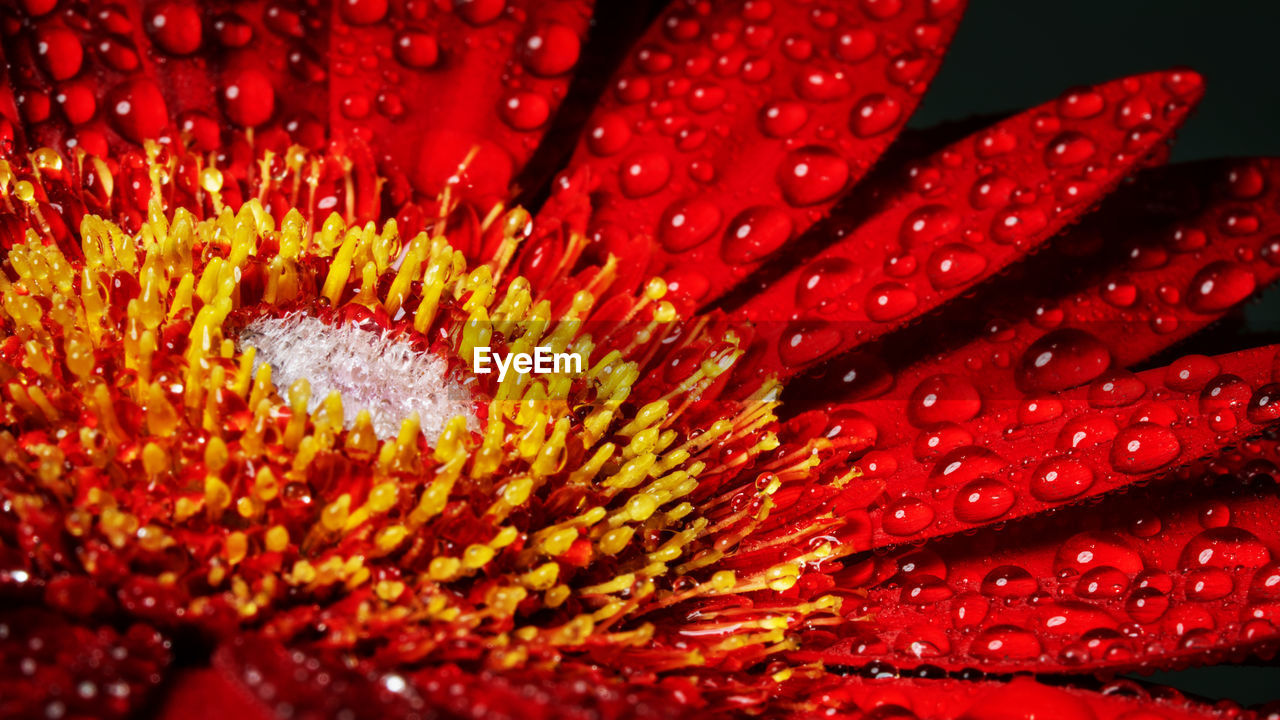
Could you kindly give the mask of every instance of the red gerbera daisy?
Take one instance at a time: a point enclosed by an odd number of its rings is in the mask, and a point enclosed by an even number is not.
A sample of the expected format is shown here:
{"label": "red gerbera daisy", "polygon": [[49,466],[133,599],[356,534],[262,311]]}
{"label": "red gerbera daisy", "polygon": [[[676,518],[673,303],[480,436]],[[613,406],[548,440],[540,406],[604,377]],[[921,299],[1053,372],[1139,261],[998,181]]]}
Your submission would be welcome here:
{"label": "red gerbera daisy", "polygon": [[[1274,486],[1280,364],[1275,347],[1173,359],[1162,351],[1229,312],[1280,274],[1280,164],[1266,159],[1161,167],[1169,139],[1203,94],[1197,73],[1171,69],[1078,89],[986,127],[919,133],[891,148],[957,28],[963,0],[680,0],[663,9],[605,82],[610,43],[594,40],[589,0],[359,0],[280,2],[26,0],[0,11],[6,81],[0,89],[0,413],[0,715],[27,717],[663,717],[703,715],[1101,719],[1241,715],[1126,681],[1097,690],[1093,677],[1271,654],[1280,635],[1280,541]],[[565,135],[593,83],[603,86],[571,158]],[[479,370],[543,349],[565,365]]]}

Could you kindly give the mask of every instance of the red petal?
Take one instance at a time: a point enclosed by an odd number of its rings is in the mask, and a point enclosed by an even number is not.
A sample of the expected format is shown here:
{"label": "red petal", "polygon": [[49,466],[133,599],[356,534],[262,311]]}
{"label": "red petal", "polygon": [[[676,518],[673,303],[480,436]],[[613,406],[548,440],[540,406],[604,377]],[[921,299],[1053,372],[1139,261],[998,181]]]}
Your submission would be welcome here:
{"label": "red petal", "polygon": [[614,720],[685,716],[686,704],[698,703],[698,692],[690,686],[678,697],[656,680],[651,685],[623,683],[582,666],[561,666],[551,672],[517,669],[505,674],[489,671],[464,672],[453,664],[400,672],[382,672],[357,661],[292,650],[261,636],[245,635],[215,651],[212,669],[189,672],[180,676],[161,713],[162,719],[235,717],[253,720],[283,716],[303,718],[472,717],[548,720],[552,718]]}
{"label": "red petal", "polygon": [[[1101,505],[1078,508],[970,536],[952,538],[882,561],[892,580],[871,592],[870,611],[876,616],[866,636],[847,639],[822,657],[829,662],[858,665],[872,660],[904,668],[925,664],[951,669],[977,667],[987,671],[1019,671],[1033,661],[1038,672],[1071,672],[1166,667],[1198,662],[1243,659],[1250,651],[1274,652],[1280,638],[1280,515],[1275,494],[1276,450],[1274,442],[1252,444],[1224,463],[1202,466],[1183,483],[1160,485]],[[1229,471],[1250,479],[1212,479],[1214,472]]]}
{"label": "red petal", "polygon": [[[959,19],[961,2],[879,2],[856,5],[829,1],[817,3],[675,4],[659,17],[624,64],[596,112],[565,176],[582,183],[585,169],[595,203],[594,234],[603,246],[596,253],[627,257],[626,244],[652,245],[653,265],[624,266],[624,285],[633,286],[651,272],[668,273],[674,301],[695,305],[710,302],[829,210],[834,201],[866,172],[904,124],[933,73]],[[561,215],[554,197],[543,216]]]}
{"label": "red petal", "polygon": [[105,624],[78,624],[47,610],[15,609],[11,606],[0,614],[0,716],[30,718],[87,717],[111,718],[130,716],[144,706],[169,662],[169,641],[150,627],[138,623],[122,633]]}
{"label": "red petal", "polygon": [[[759,324],[760,371],[791,374],[875,338],[960,295],[1022,257],[1079,216],[1157,149],[1184,120],[1203,92],[1198,76],[1187,71],[1141,75],[1074,92],[1004,121],[955,144],[913,169],[910,188],[886,201],[876,215],[802,267],[792,271],[741,307],[741,315]],[[1153,120],[1134,127],[1122,118],[1124,106],[1141,102],[1160,109]],[[1091,97],[1083,111],[1072,98]]]}
{"label": "red petal", "polygon": [[282,130],[288,133],[288,141],[319,150],[330,135],[327,126],[330,97],[326,61],[330,45],[327,6],[294,1],[258,0],[235,3],[197,3],[186,0],[146,1],[141,21],[155,61],[154,78],[163,91],[179,130],[201,151],[223,150],[233,131],[253,130],[255,143],[282,150],[287,146]]}
{"label": "red petal", "polygon": [[18,71],[13,79],[22,117],[30,130],[30,146],[77,147],[98,155],[134,147],[147,139],[186,140],[203,152],[225,147],[231,129],[255,129],[257,141],[283,148],[281,129],[286,127],[294,140],[318,148],[323,144],[328,100],[324,62],[328,35],[312,6],[256,0],[234,4],[163,0],[156,2],[73,7],[54,13],[51,5],[25,4],[14,22],[30,22],[34,29],[7,35],[6,50]]}
{"label": "red petal", "polygon": [[1275,379],[1276,345],[1209,358],[1195,355],[1137,375],[1125,372],[1104,374],[1087,386],[1034,400],[1039,407],[1029,414],[1023,406],[990,413],[971,423],[978,410],[961,379],[947,379],[932,390],[949,419],[941,418],[913,442],[870,452],[853,464],[862,472],[861,484],[849,492],[870,496],[878,485],[887,492],[872,511],[872,546],[881,546],[916,540],[1016,518],[1107,492],[1158,475],[1262,431],[1261,426],[1277,418]]}
{"label": "red petal", "polygon": [[989,681],[971,682],[952,680],[918,680],[902,678],[871,679],[849,678],[824,678],[815,684],[802,707],[814,707],[812,714],[800,717],[872,718],[911,720],[915,718],[981,720],[1181,720],[1195,718],[1239,717],[1239,709],[1210,707],[1190,702],[1172,689],[1149,693],[1132,681],[1115,682],[1096,692],[1067,687],[1052,687],[1021,676],[1006,683]]}
{"label": "red petal", "polygon": [[[1247,161],[1212,161],[1156,169],[1143,174],[1137,185],[1120,191],[1104,208],[1064,235],[1045,252],[1019,267],[1022,273],[995,287],[914,335],[948,334],[967,342],[913,364],[881,381],[893,386],[873,398],[850,404],[828,404],[840,377],[851,378],[845,392],[851,401],[872,390],[856,359],[839,361],[821,375],[792,385],[788,393],[817,399],[829,414],[854,408],[875,426],[880,446],[909,442],[937,421],[950,420],[948,402],[923,407],[932,387],[945,381],[956,397],[961,387],[979,394],[983,415],[1013,407],[1025,399],[1015,388],[1031,393],[1048,393],[1087,383],[1111,368],[1128,367],[1206,327],[1262,287],[1280,277],[1280,243],[1271,238],[1280,221],[1275,208],[1280,197],[1280,161],[1258,159]],[[1076,351],[1036,366],[1045,351]],[[1000,309],[1002,297],[1028,298]],[[892,356],[902,342],[878,354]]]}
{"label": "red petal", "polygon": [[26,147],[21,121],[15,100],[9,67],[3,43],[0,43],[0,153],[8,154]]}
{"label": "red petal", "polygon": [[590,22],[593,0],[481,0],[432,6],[428,3],[389,3],[383,0],[338,3],[332,21],[331,75],[332,119],[335,135],[358,138],[370,144],[396,190],[398,181],[407,179],[417,191],[433,198],[447,186],[483,205],[506,199],[511,180],[534,152],[567,90]]}
{"label": "red petal", "polygon": [[54,3],[26,3],[13,5],[4,21],[14,29],[20,24],[31,25],[21,31],[4,33],[4,52],[8,61],[19,117],[27,129],[29,147],[52,146],[62,151],[74,147],[104,156],[109,149],[121,149],[171,130],[169,108],[153,78],[151,60],[141,28],[140,7],[106,6],[92,16],[88,7],[71,8],[63,12],[54,12]]}
{"label": "red petal", "polygon": [[243,686],[231,680],[217,669],[203,668],[178,671],[171,681],[164,703],[158,714],[158,720],[220,720],[233,717],[242,720],[271,720],[277,716],[267,705],[248,693]]}

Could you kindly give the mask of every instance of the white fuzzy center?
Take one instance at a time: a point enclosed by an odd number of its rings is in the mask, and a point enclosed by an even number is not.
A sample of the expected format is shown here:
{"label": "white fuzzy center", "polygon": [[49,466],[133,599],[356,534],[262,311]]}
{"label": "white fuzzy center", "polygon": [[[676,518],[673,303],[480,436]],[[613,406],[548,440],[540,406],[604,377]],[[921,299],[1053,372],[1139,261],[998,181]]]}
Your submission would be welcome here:
{"label": "white fuzzy center", "polygon": [[308,411],[314,412],[330,393],[337,390],[342,396],[345,426],[352,427],[359,410],[369,410],[377,437],[384,439],[396,437],[403,421],[416,411],[424,436],[433,441],[451,418],[462,415],[473,425],[470,393],[458,380],[449,377],[446,360],[414,349],[408,342],[392,339],[385,333],[372,332],[352,324],[335,325],[297,311],[283,317],[261,317],[249,323],[239,335],[240,348],[256,347],[255,370],[263,363],[271,365],[273,382],[283,395],[296,380],[307,378],[311,391]]}

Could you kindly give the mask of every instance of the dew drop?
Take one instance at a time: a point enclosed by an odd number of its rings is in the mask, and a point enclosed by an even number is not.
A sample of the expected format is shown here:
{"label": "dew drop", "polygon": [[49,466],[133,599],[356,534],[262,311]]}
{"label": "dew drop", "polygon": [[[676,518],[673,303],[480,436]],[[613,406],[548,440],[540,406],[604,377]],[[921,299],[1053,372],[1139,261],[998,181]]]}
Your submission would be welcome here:
{"label": "dew drop", "polygon": [[942,422],[964,422],[977,416],[981,412],[982,402],[980,394],[971,382],[956,374],[944,373],[931,376],[922,380],[911,393],[907,408],[907,415],[910,422],[918,428]]}
{"label": "dew drop", "polygon": [[673,253],[686,251],[707,241],[719,228],[722,217],[721,211],[716,204],[710,201],[696,198],[677,200],[666,208],[660,220],[657,232],[659,241],[666,250]]}
{"label": "dew drop", "polygon": [[511,93],[500,103],[499,113],[504,122],[514,129],[524,131],[532,130],[540,127],[546,123],[551,113],[550,103],[544,95],[531,91],[516,91]]}
{"label": "dew drop", "polygon": [[847,161],[833,150],[820,146],[807,146],[789,152],[778,167],[777,181],[783,196],[788,203],[797,206],[807,206],[822,203],[833,198],[843,190],[850,176],[850,169]]}
{"label": "dew drop", "polygon": [[117,85],[109,94],[107,100],[108,117],[113,128],[132,143],[140,144],[145,140],[155,138],[168,124],[168,113],[164,98],[159,89],[151,80],[144,78],[136,78]]}
{"label": "dew drop", "polygon": [[544,23],[536,28],[525,39],[521,47],[521,56],[526,67],[534,74],[544,77],[549,77],[563,74],[571,70],[578,60],[580,51],[580,39],[570,28],[558,23]]}
{"label": "dew drop", "polygon": [[345,22],[355,25],[369,25],[381,21],[385,16],[388,10],[388,0],[339,0],[339,13]]}
{"label": "dew drop", "polygon": [[926,264],[926,275],[933,286],[940,290],[950,289],[964,285],[978,278],[987,269],[987,260],[985,256],[966,245],[953,243],[938,248],[932,252]]}
{"label": "dew drop", "polygon": [[1175,434],[1169,429],[1153,423],[1139,423],[1120,429],[1113,441],[1111,455],[1111,463],[1119,471],[1132,474],[1147,473],[1165,466],[1177,459],[1181,451],[1180,442]]}
{"label": "dew drop", "polygon": [[1068,457],[1058,457],[1044,461],[1032,472],[1029,490],[1034,498],[1046,502],[1061,502],[1079,496],[1090,488],[1094,480],[1093,471],[1081,461]]}
{"label": "dew drop", "polygon": [[1092,139],[1078,132],[1068,131],[1059,135],[1050,142],[1045,152],[1045,163],[1052,168],[1058,168],[1078,165],[1090,159],[1096,151],[1096,145]]}
{"label": "dew drop", "polygon": [[175,55],[189,55],[202,47],[203,25],[200,10],[194,3],[177,0],[167,0],[148,7],[145,26],[157,47],[168,53]]}
{"label": "dew drop", "polygon": [[947,206],[939,204],[927,204],[908,213],[899,229],[899,240],[904,247],[911,248],[935,244],[942,238],[957,230],[961,223],[960,215]]}
{"label": "dew drop", "polygon": [[1021,357],[1016,374],[1017,386],[1027,392],[1054,392],[1078,386],[1099,377],[1111,364],[1110,352],[1105,344],[1092,334],[1076,328],[1062,328],[1048,333],[1030,345]]}
{"label": "dew drop", "polygon": [[861,268],[848,259],[836,257],[817,259],[802,270],[796,287],[796,301],[798,306],[805,309],[812,309],[839,298],[854,284],[861,280],[864,274]]}
{"label": "dew drop", "polygon": [[991,521],[1004,515],[1012,506],[1016,499],[1016,493],[1007,483],[988,477],[982,477],[965,484],[957,491],[954,507],[956,518],[964,522],[975,523]]}
{"label": "dew drop", "polygon": [[1251,295],[1256,287],[1256,279],[1252,271],[1242,264],[1232,261],[1220,260],[1209,264],[1196,273],[1192,279],[1186,293],[1186,305],[1198,313],[1208,314],[1220,312],[1229,308]]}
{"label": "dew drop", "polygon": [[634,154],[622,163],[619,169],[619,185],[624,195],[631,198],[644,197],[656,193],[667,184],[671,173],[671,163],[663,153],[655,150],[646,150]]}
{"label": "dew drop", "polygon": [[911,535],[919,532],[931,525],[935,517],[935,513],[931,505],[917,498],[905,497],[897,500],[890,504],[883,513],[882,526],[885,532],[892,535],[901,536]]}
{"label": "dew drop", "polygon": [[850,121],[852,129],[857,136],[867,138],[883,133],[893,128],[898,122],[902,114],[901,104],[893,98],[884,94],[876,93],[862,98],[854,107]]}
{"label": "dew drop", "polygon": [[777,207],[761,205],[743,210],[731,220],[723,237],[720,250],[722,258],[731,265],[740,265],[764,258],[779,248],[790,239],[793,225],[789,213]]}
{"label": "dew drop", "polygon": [[419,30],[407,29],[397,34],[393,43],[393,53],[398,62],[412,69],[421,70],[433,67],[438,63],[440,55],[438,41],[434,35]]}
{"label": "dew drop", "polygon": [[914,291],[902,283],[893,281],[887,281],[876,284],[869,290],[865,300],[865,311],[868,317],[878,322],[887,322],[904,316],[912,312],[918,306],[918,298]]}
{"label": "dew drop", "polygon": [[255,127],[266,123],[274,114],[274,90],[269,79],[262,71],[254,68],[243,68],[227,73],[224,77],[220,95],[228,118],[234,123],[243,127]]}
{"label": "dew drop", "polygon": [[778,351],[780,360],[786,365],[792,367],[801,367],[817,361],[836,349],[843,339],[839,331],[829,323],[819,320],[794,322],[785,329],[778,341]]}

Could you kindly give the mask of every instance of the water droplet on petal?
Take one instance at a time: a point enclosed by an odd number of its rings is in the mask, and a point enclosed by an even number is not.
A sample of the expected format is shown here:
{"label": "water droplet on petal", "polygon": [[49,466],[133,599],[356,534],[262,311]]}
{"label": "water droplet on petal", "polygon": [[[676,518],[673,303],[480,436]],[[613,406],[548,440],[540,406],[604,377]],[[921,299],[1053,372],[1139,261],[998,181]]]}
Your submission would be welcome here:
{"label": "water droplet on petal", "polygon": [[[1036,635],[1022,628],[1011,625],[999,625],[985,629],[973,640],[969,653],[975,657],[988,661],[1025,660],[1038,657],[1042,651],[1042,647]],[[993,714],[993,710],[973,708],[964,717],[977,720],[1004,716]],[[1080,715],[1063,715],[1070,718],[1092,718],[1091,713]],[[1006,706],[1001,705],[1001,712],[1007,712]]]}
{"label": "water droplet on petal", "polygon": [[1061,502],[1078,496],[1090,488],[1094,480],[1094,475],[1091,468],[1079,460],[1068,457],[1058,457],[1044,461],[1033,471],[1030,483],[1030,491],[1033,497],[1044,502]]}
{"label": "water droplet on petal", "polygon": [[631,198],[643,197],[654,194],[665,186],[670,178],[671,168],[670,160],[660,151],[648,150],[636,153],[623,162],[619,168],[619,185],[624,195]]}
{"label": "water droplet on petal", "polygon": [[981,410],[982,404],[981,396],[971,382],[956,374],[944,373],[924,378],[912,392],[907,407],[907,415],[910,422],[918,428],[942,422],[964,422],[977,416]]}
{"label": "water droplet on petal", "polygon": [[176,55],[189,55],[202,46],[203,28],[201,13],[198,7],[193,3],[180,0],[169,0],[149,6],[145,26],[156,46],[168,53]]}
{"label": "water droplet on petal", "polygon": [[1198,313],[1216,313],[1227,309],[1251,295],[1256,287],[1256,278],[1249,268],[1237,262],[1221,260],[1211,263],[1200,270],[1192,279],[1186,294],[1186,305]]}
{"label": "water droplet on petal", "polygon": [[882,525],[885,532],[892,535],[903,536],[915,534],[928,527],[934,521],[935,513],[932,506],[917,498],[906,497],[895,501],[888,506],[884,512]]}
{"label": "water droplet on petal", "polygon": [[1048,333],[1030,345],[1019,362],[1016,377],[1018,387],[1029,392],[1054,392],[1078,386],[1096,378],[1108,369],[1111,363],[1110,353],[1106,345],[1090,333],[1076,328],[1062,328]]}
{"label": "water droplet on petal", "polygon": [[968,283],[981,275],[987,267],[987,260],[984,255],[963,244],[953,243],[938,248],[931,253],[926,265],[926,274],[931,284],[939,290],[954,288]]}
{"label": "water droplet on petal", "polygon": [[1187,598],[1192,601],[1203,602],[1217,600],[1227,596],[1234,590],[1234,580],[1230,574],[1220,568],[1203,568],[1188,574],[1185,585]]}
{"label": "water droplet on petal", "polygon": [[1016,499],[1016,493],[1007,483],[988,477],[983,477],[967,483],[956,492],[954,508],[956,518],[964,522],[975,523],[991,521],[1004,515],[1012,506]]}
{"label": "water droplet on petal", "polygon": [[850,121],[851,127],[857,136],[865,138],[874,136],[889,130],[896,125],[902,114],[901,104],[893,98],[883,94],[877,93],[862,98],[855,106]]}
{"label": "water droplet on petal", "polygon": [[798,306],[804,309],[812,309],[840,297],[851,286],[862,279],[864,273],[859,266],[844,258],[834,257],[818,259],[803,269],[796,287],[796,301]]}
{"label": "water droplet on petal", "polygon": [[1065,450],[1077,448],[1088,448],[1110,440],[1115,437],[1119,430],[1114,420],[1106,416],[1089,414],[1077,417],[1068,421],[1059,432],[1056,444],[1056,448]]}
{"label": "water droplet on petal", "polygon": [[439,60],[439,49],[438,42],[435,36],[419,30],[407,29],[397,34],[393,43],[393,51],[396,58],[399,62],[407,67],[420,70],[430,68],[436,65]]}
{"label": "water droplet on petal", "polygon": [[828,323],[819,319],[793,323],[786,328],[778,341],[779,357],[784,364],[791,367],[800,367],[819,360],[839,346],[843,338],[838,330]]}
{"label": "water droplet on petal", "polygon": [[1139,423],[1120,429],[1112,443],[1111,462],[1116,469],[1122,472],[1136,474],[1154,471],[1176,460],[1181,452],[1181,445],[1177,437],[1170,429],[1151,423]]}
{"label": "water droplet on petal", "polygon": [[1146,393],[1146,385],[1138,376],[1127,371],[1119,371],[1102,377],[1091,383],[1088,390],[1088,401],[1091,406],[1097,408],[1110,408],[1127,406],[1135,402]]}
{"label": "water droplet on petal", "polygon": [[168,113],[164,98],[159,89],[151,80],[144,78],[137,78],[117,85],[109,94],[107,100],[108,117],[113,128],[131,142],[140,144],[145,140],[154,138],[168,125]]}
{"label": "water droplet on petal", "polygon": [[538,128],[545,124],[550,116],[551,109],[550,104],[546,97],[540,93],[529,91],[516,91],[509,94],[500,104],[499,113],[503,120],[514,129],[526,131]]}
{"label": "water droplet on petal", "polygon": [[243,68],[227,73],[224,78],[220,94],[228,118],[234,123],[243,127],[255,127],[266,123],[274,114],[274,89],[266,75],[260,70],[253,68]]}
{"label": "water droplet on petal", "polygon": [[1227,570],[1253,569],[1262,567],[1271,561],[1271,552],[1258,537],[1244,529],[1229,526],[1205,530],[1190,539],[1184,547],[1179,560],[1179,568],[1184,572],[1209,567]]}
{"label": "water droplet on petal", "polygon": [[1086,599],[1103,599],[1119,597],[1128,588],[1130,579],[1128,575],[1118,569],[1108,566],[1095,566],[1081,575],[1076,585],[1076,593]]}
{"label": "water droplet on petal", "polygon": [[787,203],[798,206],[807,206],[822,203],[833,198],[843,190],[849,178],[850,170],[847,161],[833,150],[820,146],[807,146],[789,152],[780,165],[777,172],[777,182]]}
{"label": "water droplet on petal", "polygon": [[73,31],[60,27],[43,27],[35,33],[35,51],[40,63],[55,81],[67,80],[75,76],[82,66],[84,50],[80,40]]}
{"label": "water droplet on petal", "polygon": [[860,27],[846,30],[836,35],[833,40],[833,54],[838,58],[846,62],[853,63],[860,62],[870,57],[877,50],[878,39],[875,32],[867,28]]}
{"label": "water droplet on petal", "polygon": [[534,74],[544,77],[549,77],[563,74],[571,70],[578,60],[580,51],[580,40],[574,31],[560,23],[548,22],[539,26],[525,38],[521,50],[524,65]]}
{"label": "water droplet on petal", "polygon": [[453,0],[453,10],[468,23],[477,26],[485,25],[495,20],[502,15],[506,7],[506,0]]}
{"label": "water droplet on petal", "polygon": [[711,201],[694,198],[679,200],[667,207],[660,220],[657,233],[659,241],[668,252],[683,252],[699,245],[708,240],[719,227],[722,216],[720,208]]}
{"label": "water droplet on petal", "polygon": [[1061,134],[1049,143],[1045,153],[1045,163],[1052,168],[1057,168],[1078,165],[1090,159],[1096,151],[1096,144],[1087,136],[1072,130]]}
{"label": "water droplet on petal", "polygon": [[731,265],[739,265],[762,259],[783,245],[790,239],[793,225],[789,213],[779,208],[763,205],[749,208],[736,215],[729,224],[723,237],[720,252],[723,259]]}
{"label": "water droplet on petal", "polygon": [[809,113],[804,104],[796,101],[788,100],[780,100],[769,103],[760,110],[759,121],[762,130],[767,136],[775,138],[787,138],[792,136],[800,130],[808,121]]}
{"label": "water droplet on petal", "polygon": [[1180,358],[1169,365],[1166,371],[1165,384],[1170,388],[1180,392],[1189,393],[1198,391],[1220,373],[1220,366],[1216,360],[1204,355],[1188,355]]}
{"label": "water droplet on petal", "polygon": [[960,215],[947,206],[939,204],[928,204],[914,210],[905,217],[899,230],[899,240],[904,247],[911,248],[935,244],[940,239],[958,229],[962,223]]}
{"label": "water droplet on petal", "polygon": [[1010,129],[998,126],[980,133],[975,140],[975,152],[980,158],[989,159],[1006,154],[1017,148],[1018,138]]}
{"label": "water droplet on petal", "polygon": [[916,294],[907,286],[898,282],[889,281],[876,284],[870,289],[865,300],[865,310],[868,317],[878,322],[885,322],[896,319],[908,314],[916,308],[918,301]]}
{"label": "water droplet on petal", "polygon": [[989,173],[976,180],[970,192],[969,199],[970,203],[975,209],[983,210],[1007,205],[1017,186],[1017,182],[1010,177],[1001,173]]}
{"label": "water droplet on petal", "polygon": [[388,0],[339,0],[339,13],[346,22],[355,25],[369,25],[381,21],[386,15],[388,8]]}
{"label": "water droplet on petal", "polygon": [[1104,98],[1100,93],[1090,89],[1068,91],[1058,102],[1058,111],[1064,118],[1083,119],[1096,116],[1104,110],[1106,102]]}
{"label": "water droplet on petal", "polygon": [[1256,424],[1270,423],[1280,419],[1280,383],[1270,383],[1257,389],[1250,399],[1246,413],[1249,420]]}

